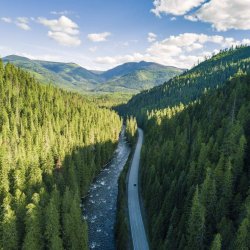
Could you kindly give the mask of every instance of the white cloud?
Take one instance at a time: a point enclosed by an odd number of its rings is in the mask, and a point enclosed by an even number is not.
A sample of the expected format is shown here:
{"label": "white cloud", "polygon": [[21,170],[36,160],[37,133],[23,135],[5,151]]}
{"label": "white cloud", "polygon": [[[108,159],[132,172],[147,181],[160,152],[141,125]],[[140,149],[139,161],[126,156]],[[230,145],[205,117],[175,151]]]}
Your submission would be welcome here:
{"label": "white cloud", "polygon": [[178,19],[175,17],[171,17],[170,20],[172,21],[176,21]]}
{"label": "white cloud", "polygon": [[20,28],[24,30],[26,30],[26,31],[31,29],[29,25],[29,18],[25,17],[19,17],[15,20],[17,21],[13,21],[11,18],[7,17],[2,17],[1,20],[2,21],[6,23],[13,23]]}
{"label": "white cloud", "polygon": [[60,44],[66,46],[77,46],[81,44],[81,40],[77,37],[63,32],[57,32],[49,31],[48,34],[48,36],[56,41]]}
{"label": "white cloud", "polygon": [[96,45],[95,47],[91,47],[90,46],[89,51],[94,53],[95,52],[97,51],[98,47]]}
{"label": "white cloud", "polygon": [[88,34],[88,36],[87,36],[90,41],[95,42],[102,42],[107,41],[107,38],[112,34],[109,32],[105,32],[101,33],[96,33]]}
{"label": "white cloud", "polygon": [[198,18],[196,16],[192,15],[186,15],[183,17],[187,20],[194,22],[198,21]]}
{"label": "white cloud", "polygon": [[154,0],[153,5],[154,3],[154,9],[151,10],[152,12],[158,16],[160,16],[161,13],[168,14],[179,15],[183,15],[185,14],[194,8],[200,6],[206,0]]}
{"label": "white cloud", "polygon": [[38,18],[38,22],[43,25],[49,28],[50,29],[48,32],[48,36],[56,41],[60,44],[66,46],[77,46],[81,44],[81,41],[78,36],[79,32],[78,25],[66,16],[62,16],[58,19],[54,19]]}
{"label": "white cloud", "polygon": [[[166,14],[171,14],[176,16],[181,15],[185,15],[184,18],[190,21],[201,21],[209,23],[218,31],[226,31],[230,29],[243,30],[250,30],[250,17],[249,13],[250,5],[250,0],[208,0],[210,1],[202,0],[154,0],[153,4],[154,7],[151,11],[159,17],[161,13]],[[195,12],[190,14],[190,11],[195,9]]]}
{"label": "white cloud", "polygon": [[192,51],[198,48],[201,48],[202,44],[209,42],[216,43],[222,43],[224,38],[221,36],[209,36],[205,34],[189,33],[184,33],[177,36],[171,36],[166,39],[162,40],[164,41],[154,43],[154,44],[151,48],[155,46],[161,46],[164,50],[169,51],[171,51],[168,53],[175,53],[175,51],[179,51],[180,48],[189,49],[189,51]]}
{"label": "white cloud", "polygon": [[1,20],[6,23],[12,23],[12,19],[8,17],[2,17]]}
{"label": "white cloud", "polygon": [[143,53],[137,53],[122,55],[111,57],[112,56],[100,57],[96,58],[95,63],[106,66],[108,65],[111,67],[127,62],[137,62],[142,60],[155,62],[166,65],[174,66],[182,68],[190,68],[199,61],[203,61],[205,56],[211,56],[213,52],[218,52],[219,50],[224,48],[242,44],[250,44],[250,39],[244,39],[240,41],[230,37],[225,37],[217,35],[211,36],[204,34],[189,33],[185,33],[175,36],[171,36],[161,41],[156,41],[151,44]]}
{"label": "white cloud", "polygon": [[61,11],[51,11],[50,14],[55,15],[69,15],[73,13],[73,12],[68,10],[65,10]]}
{"label": "white cloud", "polygon": [[17,22],[16,25],[20,28],[27,31],[31,29],[28,24],[19,22]]}
{"label": "white cloud", "polygon": [[26,17],[18,17],[15,23],[18,27],[22,29],[27,31],[31,29],[29,25],[29,19]]}
{"label": "white cloud", "polygon": [[29,21],[30,20],[26,17],[18,17],[17,20],[17,22],[24,23],[28,23]]}
{"label": "white cloud", "polygon": [[44,25],[45,26],[49,27],[51,31],[56,32],[61,32],[66,33],[71,35],[75,35],[79,34],[78,25],[72,21],[72,20],[65,16],[62,16],[58,19],[54,19],[38,18],[38,22]]}
{"label": "white cloud", "polygon": [[242,44],[246,45],[250,45],[250,39],[243,39],[242,42]]}
{"label": "white cloud", "polygon": [[250,0],[212,0],[203,5],[194,15],[194,17],[202,21],[206,22],[211,23],[214,28],[219,31],[225,31],[231,29],[250,30],[250,16],[249,12],[250,8]]}
{"label": "white cloud", "polygon": [[148,34],[148,39],[147,37],[148,42],[152,43],[152,42],[156,41],[157,35],[151,32],[149,33]]}
{"label": "white cloud", "polygon": [[127,62],[134,62],[144,60],[145,56],[144,54],[136,53],[129,55],[120,55],[112,57],[111,56],[101,57],[97,57],[95,60],[96,63],[106,65],[112,65],[112,66],[120,64]]}

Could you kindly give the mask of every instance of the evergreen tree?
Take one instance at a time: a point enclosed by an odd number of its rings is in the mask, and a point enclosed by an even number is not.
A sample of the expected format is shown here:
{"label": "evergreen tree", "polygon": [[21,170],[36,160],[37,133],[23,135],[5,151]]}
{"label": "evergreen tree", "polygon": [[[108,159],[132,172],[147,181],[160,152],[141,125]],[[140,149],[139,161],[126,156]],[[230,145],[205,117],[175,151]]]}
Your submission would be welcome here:
{"label": "evergreen tree", "polygon": [[1,248],[4,249],[14,250],[18,248],[18,235],[16,221],[16,217],[15,213],[11,207],[10,204],[10,197],[6,197],[4,200],[2,205],[3,209],[2,213],[1,230],[2,237],[1,238]]}
{"label": "evergreen tree", "polygon": [[[250,121],[250,105],[249,101],[250,85],[250,76],[245,74],[241,76],[235,76],[222,88],[215,90],[208,90],[205,95],[201,96],[195,101],[179,109],[174,106],[147,112],[148,116],[143,122],[145,136],[141,159],[141,173],[142,193],[145,203],[148,221],[150,226],[149,235],[152,249],[210,249],[214,241],[213,248],[230,249],[238,249],[237,246],[244,247],[248,245],[248,216],[244,209],[242,204],[248,204],[249,169]],[[172,99],[172,95],[168,95],[168,101]],[[249,69],[249,58],[246,63]],[[175,209],[179,213],[173,213]]]}
{"label": "evergreen tree", "polygon": [[220,234],[216,234],[213,241],[211,245],[211,248],[209,249],[214,250],[221,250],[221,238]]}
{"label": "evergreen tree", "polygon": [[46,209],[46,223],[45,236],[47,243],[48,250],[49,249],[57,250],[59,249],[63,249],[63,244],[62,240],[60,236],[61,231],[59,217],[59,212],[57,208],[56,202],[53,197],[52,197]]}
{"label": "evergreen tree", "polygon": [[245,218],[244,218],[239,226],[238,230],[236,234],[235,245],[234,243],[235,249],[240,249],[245,250],[249,249],[250,243],[250,196],[248,196],[245,206],[245,214],[246,212]]}
{"label": "evergreen tree", "polygon": [[86,223],[79,220],[79,218],[81,215],[81,211],[79,205],[79,200],[76,199],[76,196],[70,203],[68,208],[67,209],[67,213],[66,211],[63,215],[63,222],[65,238],[66,246],[67,249],[73,249],[71,250],[77,249],[81,250],[82,249],[88,249],[87,238],[84,233],[87,229]]}
{"label": "evergreen tree", "polygon": [[128,140],[130,143],[134,143],[135,141],[135,137],[137,130],[137,124],[136,119],[132,117],[128,117],[126,120],[126,133]]}
{"label": "evergreen tree", "polygon": [[247,250],[249,249],[250,240],[250,222],[248,218],[247,218],[243,220],[239,228],[236,236],[235,247],[236,249]]}
{"label": "evergreen tree", "polygon": [[188,249],[204,249],[204,242],[205,222],[205,210],[203,206],[200,201],[199,192],[199,190],[197,186],[194,196],[190,213],[188,225]]}
{"label": "evergreen tree", "polygon": [[117,144],[122,123],[121,119],[115,112],[105,108],[99,108],[94,101],[89,101],[89,99],[78,94],[69,92],[47,85],[40,84],[28,73],[17,68],[9,63],[4,66],[0,60],[0,184],[0,231],[1,237],[0,248],[6,245],[7,249],[61,249],[68,244],[68,238],[64,237],[64,233],[62,201],[67,187],[74,193],[74,201],[67,210],[67,224],[71,230],[74,223],[79,231],[70,234],[70,247],[87,249],[87,229],[85,224],[82,220],[81,212],[79,206],[81,196],[86,194],[91,182],[111,157]]}
{"label": "evergreen tree", "polygon": [[41,209],[38,204],[35,204],[31,203],[27,205],[27,210],[25,222],[26,226],[26,233],[23,245],[23,250],[28,250],[28,249],[32,250],[36,250],[43,249],[43,242],[41,228]]}

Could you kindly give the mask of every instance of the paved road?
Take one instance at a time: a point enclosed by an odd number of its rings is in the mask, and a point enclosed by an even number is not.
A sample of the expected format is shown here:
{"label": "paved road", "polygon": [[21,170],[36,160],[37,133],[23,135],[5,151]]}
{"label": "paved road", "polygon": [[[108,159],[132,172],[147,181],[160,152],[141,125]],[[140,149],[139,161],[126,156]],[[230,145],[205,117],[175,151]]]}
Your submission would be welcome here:
{"label": "paved road", "polygon": [[[138,140],[131,167],[129,175],[128,186],[128,204],[130,224],[133,244],[134,250],[148,250],[149,248],[146,235],[144,226],[141,213],[139,198],[138,189],[138,177],[140,157],[141,150],[143,138],[143,131],[140,129],[138,129],[139,135]],[[136,186],[133,185],[136,184]]]}

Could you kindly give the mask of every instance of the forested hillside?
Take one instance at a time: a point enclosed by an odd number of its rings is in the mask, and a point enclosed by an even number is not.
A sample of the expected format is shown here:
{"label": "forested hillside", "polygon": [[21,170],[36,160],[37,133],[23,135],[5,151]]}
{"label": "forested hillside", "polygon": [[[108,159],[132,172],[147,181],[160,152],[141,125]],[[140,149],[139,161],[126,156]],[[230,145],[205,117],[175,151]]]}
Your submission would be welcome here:
{"label": "forested hillside", "polygon": [[81,96],[58,89],[48,85],[41,85],[29,74],[8,63],[5,67],[0,59],[0,187],[0,249],[25,249],[29,250],[50,249],[87,249],[87,232],[86,223],[81,220],[80,197],[85,195],[89,185],[100,169],[110,158],[116,145],[121,127],[121,120],[117,114],[107,109],[101,109]]}
{"label": "forested hillside", "polygon": [[241,46],[236,48],[226,49],[218,54],[200,64],[179,76],[177,76],[165,83],[152,89],[144,91],[139,94],[134,96],[126,105],[122,105],[118,108],[120,112],[124,114],[135,115],[139,118],[143,115],[145,117],[146,113],[156,109],[160,109],[169,107],[177,106],[181,103],[185,105],[192,101],[196,100],[202,94],[210,89],[216,88],[222,85],[232,76],[239,71],[250,72],[250,46]]}
{"label": "forested hillside", "polygon": [[181,74],[184,70],[174,67],[166,66],[150,62],[136,62],[126,63],[106,71],[94,71],[88,70],[74,63],[65,63],[34,60],[19,56],[12,55],[3,58],[4,63],[9,62],[28,71],[40,81],[47,84],[50,83],[65,89],[76,91],[82,93],[113,93],[115,92],[138,93],[142,90],[148,89],[163,83],[163,82],[168,80],[177,75]]}
{"label": "forested hillside", "polygon": [[141,160],[141,178],[143,197],[149,228],[149,239],[152,249],[162,250],[169,249],[191,250],[196,249],[229,249],[236,250],[249,249],[250,243],[250,170],[250,100],[250,47],[242,46],[232,49],[227,49],[207,60],[181,75],[174,78],[163,85],[134,96],[127,104],[121,106],[117,109],[124,115],[134,115],[144,128],[145,136]]}
{"label": "forested hillside", "polygon": [[178,109],[169,109],[167,115],[159,112],[151,117],[147,124],[142,156],[142,189],[145,202],[149,227],[150,239],[152,249],[162,250],[169,249],[209,249],[216,250],[223,249],[242,250],[249,249],[250,243],[250,100],[250,75],[242,73],[236,75],[221,89],[207,92],[198,102],[191,104],[187,107]]}
{"label": "forested hillside", "polygon": [[13,55],[2,58],[5,63],[9,62],[21,68],[26,70],[36,77],[39,81],[47,84],[49,83],[56,86],[63,88],[67,90],[82,92],[87,92],[95,88],[97,84],[102,82],[104,80],[100,76],[74,63],[67,63],[53,62],[37,60],[32,60],[28,58],[14,55]]}
{"label": "forested hillside", "polygon": [[137,93],[143,90],[152,88],[152,87],[160,85],[177,75],[181,74],[184,70],[174,67],[165,66],[155,63],[142,61],[138,63],[126,63],[122,65],[108,71],[102,74],[103,77],[106,77],[107,81],[98,88],[98,91],[113,92],[128,92]]}

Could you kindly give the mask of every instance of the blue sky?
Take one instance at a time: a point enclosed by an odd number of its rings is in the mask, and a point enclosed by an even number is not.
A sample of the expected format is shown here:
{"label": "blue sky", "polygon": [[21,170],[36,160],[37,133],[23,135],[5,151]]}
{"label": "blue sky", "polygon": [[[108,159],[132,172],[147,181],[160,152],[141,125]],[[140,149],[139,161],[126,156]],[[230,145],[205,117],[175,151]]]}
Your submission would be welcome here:
{"label": "blue sky", "polygon": [[250,19],[248,11],[250,7],[250,1],[236,0],[117,0],[45,0],[41,1],[27,0],[18,1],[14,0],[2,0],[0,12],[0,30],[1,34],[0,47],[0,55],[5,56],[11,54],[15,54],[35,59],[69,62],[75,62],[86,68],[104,70],[129,61],[138,61],[145,60],[185,68],[189,68],[205,57],[217,52],[223,48],[243,43],[250,44]]}

